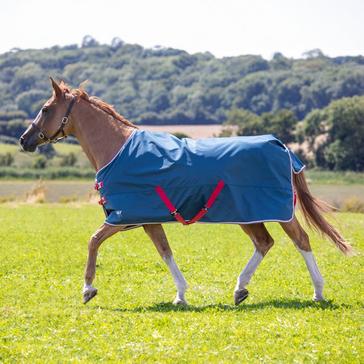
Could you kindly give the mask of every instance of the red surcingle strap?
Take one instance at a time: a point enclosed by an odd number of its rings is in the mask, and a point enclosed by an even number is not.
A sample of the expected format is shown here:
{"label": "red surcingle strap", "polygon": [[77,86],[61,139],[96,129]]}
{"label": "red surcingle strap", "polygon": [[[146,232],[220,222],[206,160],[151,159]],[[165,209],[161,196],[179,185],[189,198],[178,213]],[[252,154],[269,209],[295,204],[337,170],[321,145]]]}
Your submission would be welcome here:
{"label": "red surcingle strap", "polygon": [[170,211],[171,215],[175,217],[175,219],[185,225],[187,225],[187,223],[177,210],[177,209],[172,203],[167,196],[165,192],[161,186],[158,186],[155,188],[157,193],[168,209]]}
{"label": "red surcingle strap", "polygon": [[168,209],[170,211],[171,215],[175,217],[175,219],[184,225],[189,225],[194,223],[198,221],[205,216],[209,208],[211,208],[224,186],[225,185],[224,181],[220,180],[212,193],[204,207],[190,220],[186,221],[178,211],[177,209],[170,200],[161,186],[158,186],[155,188],[157,193]]}

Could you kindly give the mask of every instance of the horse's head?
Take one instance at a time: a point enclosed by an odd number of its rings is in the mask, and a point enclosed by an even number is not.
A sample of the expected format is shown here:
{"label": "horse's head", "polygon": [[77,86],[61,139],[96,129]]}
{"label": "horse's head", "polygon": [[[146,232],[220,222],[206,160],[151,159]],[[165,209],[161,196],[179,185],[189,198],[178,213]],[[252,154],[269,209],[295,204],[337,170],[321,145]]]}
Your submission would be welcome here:
{"label": "horse's head", "polygon": [[22,147],[25,151],[33,152],[36,150],[37,146],[48,143],[54,143],[66,137],[71,132],[71,126],[69,120],[69,115],[73,106],[75,101],[75,97],[61,88],[52,78],[50,78],[53,89],[53,94],[51,98],[47,100],[32,123],[22,135],[19,140]]}

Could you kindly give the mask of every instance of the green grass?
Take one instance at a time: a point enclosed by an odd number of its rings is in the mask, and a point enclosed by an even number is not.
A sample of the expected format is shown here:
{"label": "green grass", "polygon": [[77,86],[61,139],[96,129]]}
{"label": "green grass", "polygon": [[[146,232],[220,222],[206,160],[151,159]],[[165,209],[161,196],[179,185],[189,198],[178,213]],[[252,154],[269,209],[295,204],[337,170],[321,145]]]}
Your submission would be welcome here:
{"label": "green grass", "polygon": [[[326,281],[327,303],[311,303],[312,289],[309,277],[302,259],[277,224],[269,224],[269,228],[277,243],[260,266],[250,285],[250,297],[239,307],[233,306],[232,295],[236,278],[252,253],[252,245],[237,226],[217,225],[196,225],[185,227],[173,224],[166,227],[175,256],[190,285],[187,296],[191,306],[180,309],[171,305],[175,290],[169,273],[141,228],[117,235],[105,242],[100,251],[95,284],[100,293],[87,305],[82,304],[81,293],[88,238],[103,220],[102,211],[96,207],[87,205],[4,205],[0,207],[1,276],[0,305],[0,362],[91,362],[104,361],[117,362],[201,362],[205,363],[224,362],[263,362],[298,363],[305,362],[358,363],[363,360],[362,308],[363,290],[363,260],[361,254],[347,259],[327,242],[312,234],[312,244],[320,267]],[[354,242],[358,251],[364,246],[364,214],[337,214],[337,222],[349,240]]]}
{"label": "green grass", "polygon": [[[78,145],[66,143],[58,143],[54,145],[54,147],[57,153],[62,154],[68,154],[72,152],[76,153],[77,154],[82,152],[81,147]],[[19,145],[7,144],[0,143],[0,154],[4,154],[8,152],[11,153],[15,153],[20,152],[20,147]]]}
{"label": "green grass", "polygon": [[58,143],[54,145],[56,152],[62,155],[68,154],[72,152],[76,154],[83,153],[81,149],[80,145],[75,144],[63,143]]}
{"label": "green grass", "polygon": [[345,172],[341,171],[324,171],[312,169],[311,171],[309,168],[306,172],[306,175],[310,182],[310,183],[315,184],[346,185],[351,185],[355,184],[364,185],[364,173],[349,171]]}
{"label": "green grass", "polygon": [[20,151],[20,149],[19,145],[7,144],[0,143],[0,154],[4,154],[9,153],[14,154]]}

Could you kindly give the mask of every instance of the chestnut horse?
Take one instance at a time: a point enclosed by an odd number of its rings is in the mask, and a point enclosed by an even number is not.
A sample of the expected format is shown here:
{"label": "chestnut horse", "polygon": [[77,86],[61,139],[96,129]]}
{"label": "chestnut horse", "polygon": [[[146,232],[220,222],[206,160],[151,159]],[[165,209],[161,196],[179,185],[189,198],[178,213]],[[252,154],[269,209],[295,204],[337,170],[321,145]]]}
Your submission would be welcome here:
{"label": "chestnut horse", "polygon": [[[119,114],[108,104],[95,97],[91,97],[81,88],[72,90],[62,82],[58,84],[51,78],[53,90],[53,95],[44,105],[33,122],[20,138],[20,144],[25,151],[33,152],[38,146],[48,143],[53,143],[69,135],[75,136],[96,171],[109,163],[131,135],[136,126]],[[309,191],[303,172],[293,175],[294,187],[304,216],[309,225],[315,228],[327,237],[345,254],[350,253],[351,247],[334,227],[324,219],[322,212],[327,211],[327,205],[313,197]],[[252,223],[250,224],[239,224],[244,232],[249,236],[255,247],[253,255],[238,277],[234,293],[234,299],[236,306],[248,297],[248,293],[246,287],[261,261],[273,245],[274,241],[263,223]],[[292,220],[288,222],[280,222],[283,229],[293,242],[303,257],[311,277],[314,289],[313,300],[318,301],[324,300],[323,290],[324,281],[316,263],[310,244],[308,236],[294,215]],[[177,289],[175,304],[186,304],[185,293],[187,284],[173,257],[166,235],[161,224],[144,224],[143,228],[152,241],[171,272]],[[88,246],[88,257],[84,277],[83,300],[85,304],[97,294],[97,290],[92,284],[95,276],[97,253],[100,246],[105,240],[117,232],[125,230],[127,226],[116,226],[103,223],[90,238]]]}

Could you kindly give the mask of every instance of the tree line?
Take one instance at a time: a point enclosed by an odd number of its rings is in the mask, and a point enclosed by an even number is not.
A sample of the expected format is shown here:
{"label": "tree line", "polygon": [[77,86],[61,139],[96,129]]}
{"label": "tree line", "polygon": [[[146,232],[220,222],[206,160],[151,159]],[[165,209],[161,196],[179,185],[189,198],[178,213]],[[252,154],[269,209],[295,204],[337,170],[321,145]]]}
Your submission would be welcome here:
{"label": "tree line", "polygon": [[364,96],[356,96],[333,101],[325,108],[312,110],[301,122],[290,109],[282,109],[275,113],[269,112],[259,115],[244,109],[232,109],[228,114],[228,118],[222,136],[230,136],[235,133],[240,136],[247,135],[273,134],[287,144],[291,143],[291,146],[309,166],[332,170],[341,170],[364,171]]}
{"label": "tree line", "polygon": [[[73,87],[88,79],[87,91],[114,105],[119,112],[135,123],[150,124],[200,124],[221,123],[236,124],[239,135],[273,133],[287,143],[298,142],[303,145],[302,154],[313,165],[325,168],[363,170],[364,155],[360,144],[364,138],[362,113],[363,99],[357,96],[364,95],[364,56],[328,57],[318,50],[308,51],[302,59],[291,59],[277,52],[270,61],[257,55],[217,58],[208,52],[191,54],[182,50],[161,47],[145,48],[138,45],[124,43],[120,38],[114,38],[110,44],[99,44],[93,37],[85,36],[81,45],[56,46],[40,50],[14,50],[0,55],[0,142],[14,142],[24,127],[24,120],[33,118],[45,100],[50,97],[49,75],[64,80]],[[357,160],[351,156],[355,151],[358,155]],[[354,129],[356,137],[350,143]]]}
{"label": "tree line", "polygon": [[277,52],[269,62],[257,55],[217,58],[208,52],[192,54],[177,49],[157,47],[149,49],[133,44],[127,44],[115,37],[110,45],[100,44],[90,36],[85,36],[81,45],[57,46],[40,50],[14,50],[0,55],[0,112],[23,112],[30,118],[34,117],[41,104],[49,97],[48,75],[62,79],[74,86],[78,86],[82,81],[89,80],[87,87],[88,93],[101,97],[116,107],[118,111],[134,122],[153,124],[168,124],[223,123],[227,117],[227,112],[233,108],[243,108],[259,115],[266,112],[275,112],[281,109],[291,109],[298,119],[303,119],[311,110],[327,106],[332,100],[364,94],[364,56],[328,58],[318,50],[307,52],[304,59],[290,59]]}

